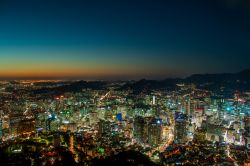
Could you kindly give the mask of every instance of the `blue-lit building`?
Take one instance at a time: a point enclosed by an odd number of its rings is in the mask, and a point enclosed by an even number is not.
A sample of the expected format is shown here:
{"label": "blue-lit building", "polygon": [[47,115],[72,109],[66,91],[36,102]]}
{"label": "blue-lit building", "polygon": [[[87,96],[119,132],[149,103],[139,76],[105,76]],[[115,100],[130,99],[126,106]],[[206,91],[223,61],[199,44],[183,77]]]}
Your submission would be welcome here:
{"label": "blue-lit building", "polygon": [[116,116],[116,120],[120,122],[122,121],[122,113],[117,113]]}

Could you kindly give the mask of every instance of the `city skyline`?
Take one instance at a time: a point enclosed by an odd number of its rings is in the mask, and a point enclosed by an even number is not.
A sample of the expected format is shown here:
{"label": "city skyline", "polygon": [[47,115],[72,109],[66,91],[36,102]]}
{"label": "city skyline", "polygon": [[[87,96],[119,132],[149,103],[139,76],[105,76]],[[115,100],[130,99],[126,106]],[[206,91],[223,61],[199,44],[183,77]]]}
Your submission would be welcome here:
{"label": "city skyline", "polygon": [[144,1],[81,1],[75,0],[71,2],[67,1],[14,1],[0,1],[0,79],[19,79],[23,78],[34,79],[58,78],[63,79],[139,79],[143,78],[156,79],[164,79],[170,77],[184,77],[198,73],[234,73],[250,67],[250,52],[248,43],[250,42],[250,4],[246,1],[217,1],[213,0],[201,2],[193,1],[160,1],[156,2],[148,0]]}
{"label": "city skyline", "polygon": [[250,0],[81,0],[0,0],[0,165],[31,166],[47,165],[78,166],[108,166],[113,165],[130,166],[199,165],[221,165],[250,166],[250,20]]}

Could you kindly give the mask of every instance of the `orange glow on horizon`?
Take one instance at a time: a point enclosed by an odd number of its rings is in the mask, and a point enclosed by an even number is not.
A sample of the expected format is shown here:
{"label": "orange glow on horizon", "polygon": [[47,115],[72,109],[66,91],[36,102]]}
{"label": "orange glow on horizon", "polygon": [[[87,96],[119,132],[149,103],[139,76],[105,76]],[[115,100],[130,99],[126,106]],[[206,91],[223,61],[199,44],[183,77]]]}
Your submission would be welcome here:
{"label": "orange glow on horizon", "polygon": [[86,68],[84,69],[30,69],[10,70],[1,70],[0,73],[0,77],[5,78],[55,78],[68,78],[66,77],[75,78],[81,78],[86,77],[90,78],[97,77],[106,77],[127,76],[133,76],[146,75],[150,74],[143,70],[129,69],[106,68],[94,69],[90,69]]}

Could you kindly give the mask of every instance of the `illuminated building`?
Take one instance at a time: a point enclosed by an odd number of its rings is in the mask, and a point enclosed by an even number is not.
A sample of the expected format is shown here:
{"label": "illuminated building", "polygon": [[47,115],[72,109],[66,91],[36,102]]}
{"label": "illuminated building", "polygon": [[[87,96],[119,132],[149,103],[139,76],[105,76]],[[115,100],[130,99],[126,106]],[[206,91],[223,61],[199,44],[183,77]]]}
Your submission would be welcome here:
{"label": "illuminated building", "polygon": [[191,123],[188,124],[187,137],[189,141],[192,141],[193,140],[195,132],[195,124]]}
{"label": "illuminated building", "polygon": [[69,147],[70,151],[74,154],[75,154],[74,145],[74,135],[72,134],[70,134]]}
{"label": "illuminated building", "polygon": [[162,119],[150,117],[146,117],[144,118],[140,116],[137,116],[134,121],[134,136],[138,142],[151,145],[151,146],[155,146],[161,143],[162,137]]}
{"label": "illuminated building", "polygon": [[156,103],[156,96],[153,96],[152,103],[154,106]]}
{"label": "illuminated building", "polygon": [[185,143],[187,140],[187,120],[186,115],[178,112],[176,112],[175,115],[175,135],[174,133],[175,137],[175,141],[178,143]]}
{"label": "illuminated building", "polygon": [[120,122],[122,121],[122,113],[117,113],[116,116],[116,120]]}
{"label": "illuminated building", "polygon": [[10,134],[13,135],[17,135],[18,133],[19,122],[21,121],[23,117],[22,114],[16,113],[18,114],[11,114],[9,120],[10,118],[9,126]]}
{"label": "illuminated building", "polygon": [[10,125],[10,121],[9,116],[5,115],[2,119],[2,124],[3,122],[2,127],[4,129],[9,129]]}
{"label": "illuminated building", "polygon": [[123,120],[122,125],[123,123],[124,133],[125,137],[130,138],[132,137],[132,132],[130,131],[133,131],[133,122],[128,120]]}
{"label": "illuminated building", "polygon": [[197,105],[197,101],[196,101],[192,99],[187,99],[187,100],[183,102],[183,105],[184,111],[182,112],[189,116],[192,116],[198,106]]}
{"label": "illuminated building", "polygon": [[235,143],[235,138],[236,140],[235,135],[235,133],[233,129],[230,129],[226,130],[226,131],[224,139],[225,142],[233,144]]}
{"label": "illuminated building", "polygon": [[180,121],[176,121],[175,124],[175,140],[179,143],[185,143],[186,141],[187,128],[186,127],[186,121],[184,120]]}
{"label": "illuminated building", "polygon": [[113,128],[115,127],[114,123],[110,122],[111,121],[100,120],[98,123],[99,128],[98,133],[100,136],[111,136],[115,129]]}
{"label": "illuminated building", "polygon": [[152,119],[152,120],[148,128],[148,143],[152,146],[156,146],[160,144],[162,140],[162,120],[160,119]]}
{"label": "illuminated building", "polygon": [[142,142],[148,144],[149,142],[149,130],[151,125],[152,117],[144,117],[143,120],[144,118],[143,129],[143,137]]}
{"label": "illuminated building", "polygon": [[218,107],[217,116],[219,120],[222,120],[224,117],[223,104],[224,100],[222,99],[221,98],[218,102]]}
{"label": "illuminated building", "polygon": [[184,106],[185,114],[188,114],[186,115],[191,116],[192,115],[191,110],[191,102],[192,101],[188,100],[184,102]]}
{"label": "illuminated building", "polygon": [[58,130],[59,126],[58,119],[57,121],[57,116],[53,113],[51,114],[49,114],[46,120],[46,131],[54,131]]}
{"label": "illuminated building", "polygon": [[206,127],[206,139],[210,141],[215,141],[219,142],[223,141],[223,139],[222,135],[224,132],[223,133],[223,128],[221,126],[213,124],[208,123]]}
{"label": "illuminated building", "polygon": [[18,134],[24,133],[27,132],[31,132],[35,131],[35,123],[34,119],[23,119],[25,120],[21,120],[18,125],[17,132],[18,130]]}
{"label": "illuminated building", "polygon": [[143,142],[144,130],[144,118],[140,116],[136,116],[134,120],[134,125],[133,132],[135,139],[139,142]]}

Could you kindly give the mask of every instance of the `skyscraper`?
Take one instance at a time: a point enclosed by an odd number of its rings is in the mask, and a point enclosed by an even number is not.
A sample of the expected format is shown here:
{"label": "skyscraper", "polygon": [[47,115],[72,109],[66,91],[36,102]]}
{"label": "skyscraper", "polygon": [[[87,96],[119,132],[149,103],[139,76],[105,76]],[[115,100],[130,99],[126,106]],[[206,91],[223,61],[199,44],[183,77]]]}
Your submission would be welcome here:
{"label": "skyscraper", "polygon": [[161,140],[162,136],[162,123],[161,119],[157,119],[156,118],[152,119],[152,120],[148,129],[148,143],[152,146],[156,146],[160,144],[162,139]]}
{"label": "skyscraper", "polygon": [[136,116],[134,120],[134,123],[133,134],[135,138],[138,142],[143,142],[144,128],[144,118],[140,116]]}
{"label": "skyscraper", "polygon": [[155,105],[156,103],[156,96],[153,96],[152,104]]}
{"label": "skyscraper", "polygon": [[175,139],[177,142],[178,143],[185,143],[187,140],[187,117],[185,116],[186,115],[178,112],[176,112],[175,115]]}

